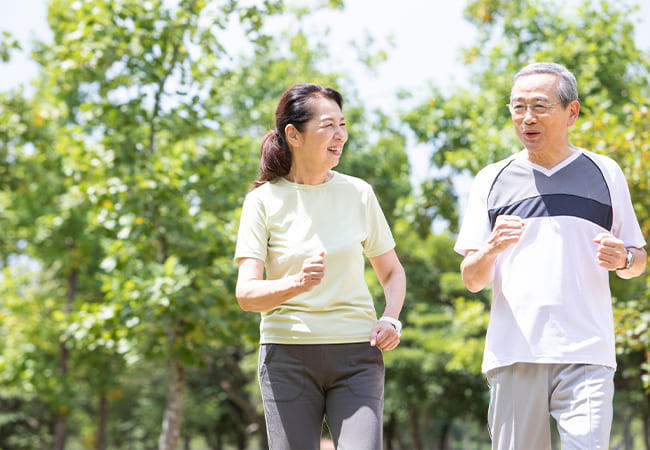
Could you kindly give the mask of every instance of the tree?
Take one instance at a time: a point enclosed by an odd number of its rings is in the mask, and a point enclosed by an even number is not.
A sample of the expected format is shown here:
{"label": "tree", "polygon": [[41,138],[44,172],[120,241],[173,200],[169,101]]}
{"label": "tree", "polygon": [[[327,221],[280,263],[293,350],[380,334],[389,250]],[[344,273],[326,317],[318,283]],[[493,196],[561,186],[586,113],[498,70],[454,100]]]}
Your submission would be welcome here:
{"label": "tree", "polygon": [[[1,131],[3,157],[2,188],[9,228],[16,231],[3,242],[23,245],[2,253],[23,255],[39,266],[22,284],[5,284],[17,304],[31,289],[30,317],[54,317],[52,326],[44,327],[32,319],[12,350],[42,334],[45,346],[37,348],[39,353],[10,361],[9,381],[22,380],[27,372],[38,393],[53,409],[56,427],[53,448],[65,447],[70,413],[83,406],[75,391],[83,388],[72,380],[82,380],[98,402],[94,408],[105,419],[110,395],[121,386],[118,374],[139,361],[166,362],[169,368],[168,392],[158,447],[175,448],[179,439],[186,370],[204,363],[203,356],[213,346],[239,346],[240,335],[253,336],[256,318],[241,311],[233,300],[235,274],[231,260],[239,207],[247,186],[255,175],[259,139],[272,112],[272,104],[292,80],[315,79],[334,86],[336,75],[322,75],[302,31],[288,38],[291,52],[278,52],[272,39],[263,32],[264,18],[282,12],[282,2],[267,1],[259,6],[243,6],[234,0],[211,6],[200,0],[175,2],[122,0],[73,1],[55,0],[49,4],[48,17],[54,42],[39,43],[33,57],[41,65],[33,96],[21,91],[4,94],[5,106],[0,112],[8,118]],[[218,36],[231,20],[240,21],[253,50],[253,57],[234,67]],[[49,395],[46,387],[56,360],[59,373]],[[100,449],[107,444],[103,424],[94,441]],[[44,366],[42,371],[29,370],[21,365],[39,360]],[[237,385],[228,395],[238,396]]]}
{"label": "tree", "polygon": [[[421,141],[433,145],[432,165],[443,171],[450,185],[459,174],[474,174],[485,165],[503,158],[518,150],[521,146],[514,133],[506,106],[513,74],[526,64],[535,61],[553,61],[566,65],[577,77],[581,101],[581,116],[570,132],[570,140],[576,145],[609,155],[619,162],[627,177],[636,211],[646,236],[649,230],[647,185],[649,172],[648,160],[648,112],[650,56],[639,49],[634,41],[632,17],[637,8],[628,2],[586,1],[574,8],[552,1],[536,2],[530,1],[470,0],[465,11],[466,18],[478,28],[478,38],[476,44],[464,52],[463,58],[472,74],[471,86],[458,88],[449,94],[433,88],[430,99],[402,116]],[[617,389],[632,386],[619,382],[630,374],[645,377],[646,386],[644,408],[647,412],[649,354],[638,355],[650,336],[644,323],[648,310],[648,277],[645,281],[629,282],[624,290],[616,280],[612,279],[612,292],[616,299],[617,333],[619,348],[619,375]],[[650,448],[648,436],[649,420],[645,411],[643,419],[646,448]],[[444,198],[435,197],[433,202],[444,202]]]}

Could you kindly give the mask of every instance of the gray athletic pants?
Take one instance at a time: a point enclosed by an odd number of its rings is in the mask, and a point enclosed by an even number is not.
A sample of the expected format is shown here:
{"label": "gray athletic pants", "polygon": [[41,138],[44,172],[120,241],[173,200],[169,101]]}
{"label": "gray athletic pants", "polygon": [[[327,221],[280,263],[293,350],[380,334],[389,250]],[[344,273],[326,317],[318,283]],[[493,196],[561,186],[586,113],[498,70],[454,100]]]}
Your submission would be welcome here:
{"label": "gray athletic pants", "polygon": [[500,450],[551,450],[550,415],[556,420],[560,437],[562,450],[608,449],[613,414],[614,368],[597,365],[573,364],[540,364],[519,363],[489,371],[487,375],[490,389],[490,406],[488,416],[488,424],[492,440],[492,448]]}
{"label": "gray athletic pants", "polygon": [[327,423],[337,450],[378,450],[382,448],[384,367],[382,351],[366,342],[347,344],[302,345],[265,344],[260,346],[258,373],[266,420],[269,448],[277,450],[319,450],[323,419]]}

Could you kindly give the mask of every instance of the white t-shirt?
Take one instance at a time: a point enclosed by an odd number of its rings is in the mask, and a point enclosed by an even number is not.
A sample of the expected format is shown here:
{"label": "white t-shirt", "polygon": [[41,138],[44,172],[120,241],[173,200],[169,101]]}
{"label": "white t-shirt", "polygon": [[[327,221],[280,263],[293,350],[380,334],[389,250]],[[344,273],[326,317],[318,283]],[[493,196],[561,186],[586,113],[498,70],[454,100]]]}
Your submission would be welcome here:
{"label": "white t-shirt", "polygon": [[633,209],[627,185],[620,167],[610,158],[578,148],[572,155],[551,169],[546,169],[529,161],[522,152],[486,167],[477,174],[472,186],[467,209],[455,247],[460,254],[483,247],[499,214],[519,215],[525,223],[520,241],[499,255],[495,263],[493,281],[493,296],[482,367],[483,372],[518,362],[539,363],[585,363],[616,367],[613,319],[608,271],[598,264],[596,254],[598,245],[592,239],[601,232],[609,232],[624,241],[626,247],[644,247],[645,242]]}
{"label": "white t-shirt", "polygon": [[395,244],[391,232],[371,186],[361,179],[333,172],[334,176],[324,184],[306,185],[292,183],[283,178],[267,183],[248,193],[243,206],[235,254],[235,261],[245,257],[257,258],[265,262],[266,278],[270,280],[282,278],[299,272],[305,259],[325,251],[325,275],[320,285],[309,292],[301,294],[262,314],[260,342],[282,344],[319,344],[367,342],[372,328],[377,322],[373,301],[364,278],[364,253],[370,257],[379,256],[394,248]]}

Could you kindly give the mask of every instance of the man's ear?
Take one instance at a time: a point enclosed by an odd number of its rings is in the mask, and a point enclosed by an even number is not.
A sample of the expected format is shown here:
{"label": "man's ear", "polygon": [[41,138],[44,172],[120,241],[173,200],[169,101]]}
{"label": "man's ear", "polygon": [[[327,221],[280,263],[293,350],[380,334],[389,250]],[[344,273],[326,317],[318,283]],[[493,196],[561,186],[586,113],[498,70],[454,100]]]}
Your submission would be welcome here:
{"label": "man's ear", "polygon": [[288,124],[285,128],[285,134],[287,141],[287,143],[294,147],[298,147],[301,141],[301,137],[300,133],[297,129],[293,124]]}
{"label": "man's ear", "polygon": [[580,105],[580,104],[577,100],[573,100],[568,106],[569,112],[569,116],[567,126],[571,126],[575,124],[579,115]]}

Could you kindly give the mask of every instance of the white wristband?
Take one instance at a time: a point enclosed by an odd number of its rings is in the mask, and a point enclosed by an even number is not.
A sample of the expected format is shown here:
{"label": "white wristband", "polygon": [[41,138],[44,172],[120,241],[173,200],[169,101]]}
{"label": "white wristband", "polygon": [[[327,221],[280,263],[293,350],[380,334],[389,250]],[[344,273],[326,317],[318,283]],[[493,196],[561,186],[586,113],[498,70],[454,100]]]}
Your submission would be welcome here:
{"label": "white wristband", "polygon": [[400,321],[391,317],[386,316],[382,316],[379,320],[380,321],[384,321],[388,322],[392,325],[393,325],[397,332],[398,336],[401,336],[402,325]]}

